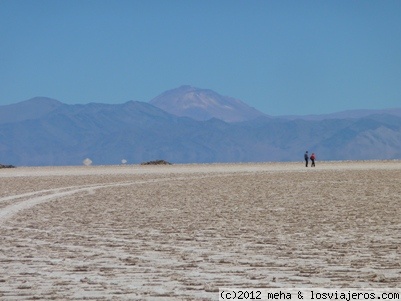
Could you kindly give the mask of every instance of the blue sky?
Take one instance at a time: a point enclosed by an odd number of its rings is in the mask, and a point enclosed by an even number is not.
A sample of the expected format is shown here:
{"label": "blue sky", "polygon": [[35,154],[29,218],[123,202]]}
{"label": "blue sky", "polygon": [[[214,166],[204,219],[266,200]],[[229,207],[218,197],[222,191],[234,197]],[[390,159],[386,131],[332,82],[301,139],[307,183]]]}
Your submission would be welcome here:
{"label": "blue sky", "polygon": [[66,103],[121,103],[131,100],[148,101],[165,91],[187,84],[197,87],[211,89],[221,94],[237,98],[265,113],[272,115],[328,113],[352,109],[375,109],[401,107],[401,0],[327,1],[192,0],[146,0],[140,1],[104,0],[0,0],[0,105],[14,103],[38,96],[47,96]]}

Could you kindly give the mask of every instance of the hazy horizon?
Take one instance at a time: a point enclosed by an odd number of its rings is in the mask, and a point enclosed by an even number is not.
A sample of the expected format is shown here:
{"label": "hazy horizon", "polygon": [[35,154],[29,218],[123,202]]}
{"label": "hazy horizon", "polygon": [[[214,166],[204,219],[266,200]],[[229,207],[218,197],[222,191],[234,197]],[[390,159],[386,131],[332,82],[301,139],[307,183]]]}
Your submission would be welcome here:
{"label": "hazy horizon", "polygon": [[[335,111],[331,112],[319,113],[314,113],[294,114],[283,114],[275,115],[260,111],[260,112],[270,116],[278,116],[276,117],[285,116],[305,116],[322,115],[326,115],[349,112],[355,111],[383,111],[390,110],[394,109],[401,110],[401,105],[392,107],[374,108],[369,109],[363,108],[357,108],[346,110]],[[58,99],[42,95],[40,96],[36,96],[26,99],[12,103],[2,104],[0,102],[0,107],[6,105],[12,105],[31,100],[38,98],[45,98],[55,100],[68,105],[78,105],[97,104],[114,105],[123,104],[132,101],[138,101],[136,100],[128,100],[119,102],[119,101],[114,102],[98,101],[100,102],[94,101],[84,102],[78,103],[64,102]],[[152,104],[148,102],[152,99],[140,101],[152,105]],[[231,97],[236,98],[229,95],[222,95],[224,96]],[[244,102],[246,104],[252,107],[251,104]],[[166,92],[164,91],[158,94]]]}

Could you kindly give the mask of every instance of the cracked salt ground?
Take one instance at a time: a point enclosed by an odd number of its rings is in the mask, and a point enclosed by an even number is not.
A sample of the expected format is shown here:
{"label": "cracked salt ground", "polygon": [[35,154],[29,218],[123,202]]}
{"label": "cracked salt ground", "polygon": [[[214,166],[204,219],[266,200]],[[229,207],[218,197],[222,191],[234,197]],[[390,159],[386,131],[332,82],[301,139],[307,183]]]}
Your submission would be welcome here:
{"label": "cracked salt ground", "polygon": [[246,164],[179,165],[165,167],[131,167],[127,166],[24,168],[0,172],[1,183],[0,202],[0,300],[200,300],[217,300],[218,287],[386,287],[397,287],[401,282],[401,222],[401,161],[389,162],[322,162],[313,170],[294,163]]}

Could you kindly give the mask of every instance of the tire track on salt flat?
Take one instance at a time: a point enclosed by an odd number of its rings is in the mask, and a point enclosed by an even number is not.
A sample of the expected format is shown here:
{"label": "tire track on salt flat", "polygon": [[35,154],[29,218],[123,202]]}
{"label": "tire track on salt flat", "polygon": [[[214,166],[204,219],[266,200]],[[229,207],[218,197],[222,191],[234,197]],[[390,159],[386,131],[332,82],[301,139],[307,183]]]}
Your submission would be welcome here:
{"label": "tire track on salt flat", "polygon": [[[88,184],[86,185],[79,185],[63,187],[41,190],[39,191],[29,192],[17,195],[13,195],[0,198],[0,203],[8,201],[10,201],[26,197],[29,197],[34,196],[40,194],[45,194],[49,193],[56,192],[73,189],[76,188],[86,188],[84,187],[90,188],[94,186],[98,186],[101,184]],[[104,185],[108,185],[111,183],[106,183],[108,184],[104,184]],[[121,182],[124,183],[126,182]]]}
{"label": "tire track on salt flat", "polygon": [[147,181],[127,182],[120,183],[102,184],[101,185],[97,184],[80,186],[71,186],[77,188],[65,191],[59,191],[61,190],[70,189],[68,188],[61,188],[56,189],[44,190],[37,192],[28,193],[1,199],[1,201],[17,199],[28,196],[36,195],[45,192],[55,192],[53,193],[44,195],[19,202],[0,209],[0,224],[19,212],[26,209],[33,207],[39,204],[62,198],[71,195],[82,192],[86,192],[90,193],[98,189],[111,187],[126,186],[140,184],[144,184],[154,182],[158,182],[161,180],[168,180],[166,179],[155,179]]}
{"label": "tire track on salt flat", "polygon": [[[0,208],[0,225],[19,212],[37,205],[58,199],[81,192],[86,192],[90,193],[98,189],[113,187],[126,186],[170,181],[178,181],[192,179],[199,179],[213,177],[224,177],[232,175],[230,174],[216,174],[212,175],[195,176],[191,177],[186,176],[174,178],[161,178],[142,181],[137,181],[103,184],[96,184],[77,186],[70,186],[68,187],[44,190],[6,197],[1,198],[0,202],[8,201],[36,195],[41,193],[54,192],[54,193],[45,195],[21,201],[15,204]],[[70,189],[72,190],[63,191],[66,189]]]}
{"label": "tire track on salt flat", "polygon": [[[54,196],[56,193],[70,191],[75,188],[76,189],[85,189],[83,188],[91,189],[89,188],[100,186],[99,182],[98,184],[93,184],[79,185],[63,187],[56,188],[30,192],[25,193],[21,194],[8,196],[0,198],[0,208],[0,212],[9,205],[1,205],[3,203],[14,201],[18,202],[22,202],[25,200],[20,200],[29,197],[36,196],[38,195],[42,197],[49,196]],[[103,185],[108,185],[112,183],[104,183],[106,184],[102,184]],[[128,182],[121,182],[124,183],[131,183],[132,181]],[[14,205],[16,204],[11,204]],[[1,217],[1,212],[0,215]]]}

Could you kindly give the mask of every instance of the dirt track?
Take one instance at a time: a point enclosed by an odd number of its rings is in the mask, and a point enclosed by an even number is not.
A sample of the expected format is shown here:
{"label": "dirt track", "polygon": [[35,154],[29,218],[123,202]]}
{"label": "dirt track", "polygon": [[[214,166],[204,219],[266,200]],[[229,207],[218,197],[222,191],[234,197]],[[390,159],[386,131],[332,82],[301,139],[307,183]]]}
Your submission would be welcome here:
{"label": "dirt track", "polygon": [[371,162],[318,162],[316,168],[306,168],[300,163],[145,166],[20,168],[0,170],[0,300],[112,300],[218,300],[218,287],[399,287],[401,280],[401,161]]}

